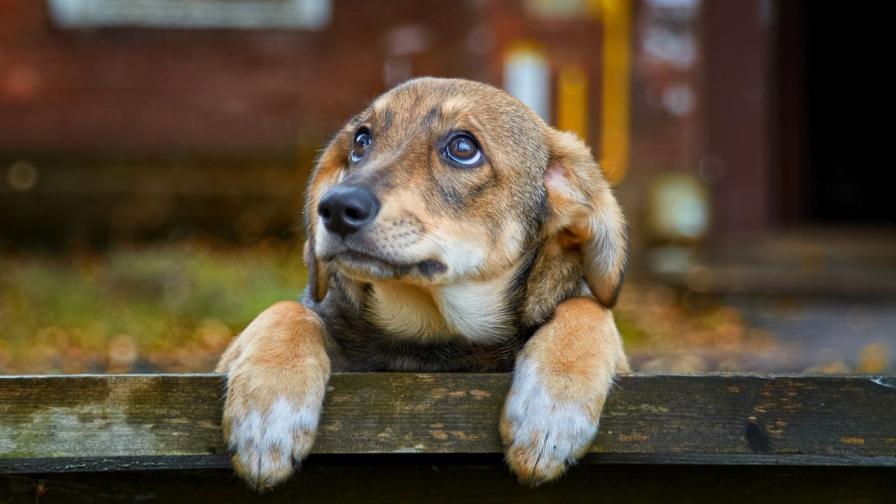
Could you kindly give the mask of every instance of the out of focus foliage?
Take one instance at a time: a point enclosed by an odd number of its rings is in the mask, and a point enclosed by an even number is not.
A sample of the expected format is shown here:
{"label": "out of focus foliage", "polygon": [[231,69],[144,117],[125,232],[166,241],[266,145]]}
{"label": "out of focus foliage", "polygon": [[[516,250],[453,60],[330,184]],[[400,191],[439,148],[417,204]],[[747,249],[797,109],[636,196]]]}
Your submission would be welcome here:
{"label": "out of focus foliage", "polygon": [[266,242],[250,248],[226,248],[195,242],[172,245],[114,249],[106,255],[74,254],[63,256],[0,256],[0,326],[3,332],[0,342],[0,373],[69,373],[99,371],[119,372],[152,371],[211,371],[217,357],[232,337],[268,305],[277,300],[297,298],[305,281],[299,250],[279,242]]}
{"label": "out of focus foliage", "polygon": [[[260,312],[275,301],[298,298],[306,280],[299,247],[274,240],[250,246],[224,246],[198,241],[135,248],[117,247],[102,255],[70,253],[63,256],[0,255],[0,373],[158,372],[163,371],[211,371],[227,343]],[[628,281],[614,312],[632,362],[638,370],[652,372],[685,372],[763,370],[828,372],[880,372],[889,368],[891,357],[884,343],[867,344],[857,355],[838,355],[809,369],[802,348],[751,326],[739,310],[718,300],[662,286]]]}

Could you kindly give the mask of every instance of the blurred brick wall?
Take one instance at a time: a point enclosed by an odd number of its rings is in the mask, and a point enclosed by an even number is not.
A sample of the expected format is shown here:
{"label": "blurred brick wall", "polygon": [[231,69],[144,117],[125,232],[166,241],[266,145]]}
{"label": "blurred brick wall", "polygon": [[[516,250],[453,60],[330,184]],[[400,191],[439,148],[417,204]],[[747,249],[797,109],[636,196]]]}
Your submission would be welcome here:
{"label": "blurred brick wall", "polygon": [[[22,243],[105,243],[131,239],[186,237],[205,234],[251,240],[265,235],[294,236],[297,228],[303,185],[314,155],[334,129],[389,86],[386,63],[409,71],[416,75],[462,76],[486,81],[486,53],[481,45],[482,4],[403,0],[383,3],[335,0],[329,25],[320,31],[161,30],[138,29],[62,30],[54,27],[42,0],[0,0],[0,176],[0,245],[16,246]],[[14,167],[36,172],[36,182],[16,189]]]}
{"label": "blurred brick wall", "polygon": [[242,155],[286,158],[293,154],[298,139],[306,135],[317,141],[384,88],[383,63],[387,46],[384,33],[404,25],[423,26],[425,49],[414,60],[414,73],[476,77],[481,64],[464,51],[465,37],[477,16],[474,7],[408,0],[389,2],[335,1],[330,25],[322,31],[206,31],[114,29],[65,31],[54,28],[42,0],[3,0],[0,4],[0,155],[101,153],[163,156],[186,154]]}
{"label": "blurred brick wall", "polygon": [[[590,142],[599,158],[600,34],[599,19],[546,20],[526,12],[521,0],[446,2],[439,0],[373,2],[334,0],[330,24],[320,31],[161,30],[136,29],[60,30],[51,25],[44,0],[0,0],[0,244],[27,237],[50,241],[59,238],[81,240],[181,236],[202,232],[245,238],[290,233],[298,221],[303,183],[314,155],[336,127],[396,81],[411,75],[461,76],[500,85],[506,46],[521,40],[536,40],[548,53],[553,74],[562,63],[577,62],[590,72]],[[693,62],[677,67],[645,51],[644,41],[651,32],[649,2],[635,1],[635,24],[633,28],[631,168],[618,191],[636,232],[646,218],[645,196],[653,180],[667,172],[689,172],[705,181],[713,195],[715,232],[767,224],[768,160],[764,111],[767,42],[759,0],[752,0],[737,8],[707,8],[693,23],[696,55]],[[9,183],[12,166],[36,169],[37,182],[19,190]],[[665,102],[670,90],[690,93],[692,106],[686,111],[670,109]],[[742,22],[745,28],[731,32],[726,26]]]}

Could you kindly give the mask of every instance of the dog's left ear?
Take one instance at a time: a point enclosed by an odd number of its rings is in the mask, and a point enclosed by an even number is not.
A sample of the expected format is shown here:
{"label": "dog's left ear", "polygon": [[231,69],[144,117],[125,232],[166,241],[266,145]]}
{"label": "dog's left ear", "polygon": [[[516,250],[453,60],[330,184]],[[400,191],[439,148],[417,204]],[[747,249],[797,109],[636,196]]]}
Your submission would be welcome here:
{"label": "dog's left ear", "polygon": [[320,156],[317,161],[310,177],[305,197],[304,210],[304,229],[306,240],[304,246],[304,259],[308,273],[308,284],[309,292],[315,302],[321,302],[326,295],[329,284],[330,273],[327,267],[317,256],[315,252],[315,240],[317,228],[317,210],[319,202],[327,188],[336,182],[341,171],[345,169],[346,154],[337,134]]}
{"label": "dog's left ear", "polygon": [[551,159],[545,173],[545,179],[550,215],[546,224],[547,239],[554,239],[565,251],[581,253],[585,279],[592,293],[600,303],[607,307],[614,306],[622,282],[627,256],[627,244],[626,225],[622,212],[602,172],[592,156],[589,148],[574,134],[552,130],[548,133],[551,149]]}
{"label": "dog's left ear", "polygon": [[313,300],[317,303],[321,302],[324,298],[328,289],[329,279],[329,273],[326,267],[316,256],[314,249],[314,238],[313,234],[309,234],[305,242],[304,247],[303,256],[308,274],[308,287]]}

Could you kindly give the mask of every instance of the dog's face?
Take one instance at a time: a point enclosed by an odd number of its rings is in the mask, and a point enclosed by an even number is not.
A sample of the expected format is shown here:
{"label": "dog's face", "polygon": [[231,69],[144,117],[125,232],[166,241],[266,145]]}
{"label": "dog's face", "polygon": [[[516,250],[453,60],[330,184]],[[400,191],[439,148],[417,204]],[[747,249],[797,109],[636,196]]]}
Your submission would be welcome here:
{"label": "dog's face", "polygon": [[405,84],[380,97],[339,132],[325,154],[311,191],[310,218],[316,219],[315,252],[318,258],[350,277],[369,280],[388,279],[410,282],[444,284],[467,278],[491,276],[516,261],[534,237],[545,212],[546,197],[541,177],[548,157],[541,121],[506,95],[481,85],[462,81],[421,80]]}
{"label": "dog's face", "polygon": [[335,271],[350,279],[368,283],[395,282],[424,288],[487,280],[500,277],[537,253],[542,267],[566,266],[573,276],[585,277],[595,295],[609,305],[620,280],[625,254],[622,217],[610,190],[586,147],[570,135],[555,131],[520,102],[492,86],[463,80],[426,78],[410,81],[382,95],[339,131],[321,156],[312,178],[306,201],[306,258],[312,273],[312,289],[318,301],[325,296],[329,275]]}

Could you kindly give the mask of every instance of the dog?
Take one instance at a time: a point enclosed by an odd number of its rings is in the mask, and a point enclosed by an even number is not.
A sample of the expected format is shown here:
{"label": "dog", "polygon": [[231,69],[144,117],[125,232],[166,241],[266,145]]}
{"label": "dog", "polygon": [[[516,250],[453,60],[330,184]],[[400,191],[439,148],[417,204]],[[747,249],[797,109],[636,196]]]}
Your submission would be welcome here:
{"label": "dog", "polygon": [[309,283],[301,302],[278,302],[259,315],[227,348],[217,368],[228,380],[222,427],[235,470],[251,487],[264,491],[289,478],[312,447],[330,371],[513,371],[512,383],[499,424],[508,465],[522,483],[533,485],[556,479],[585,453],[597,432],[600,414],[616,373],[630,370],[611,310],[621,285],[627,254],[627,230],[621,210],[588,147],[574,135],[553,129],[521,102],[493,86],[467,80],[428,78],[409,80],[377,98],[335,135],[318,159],[309,181],[304,212],[305,250]]}

